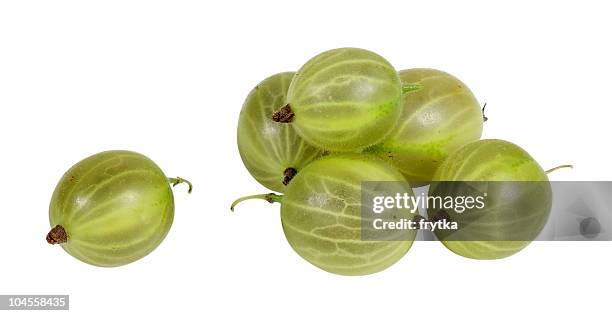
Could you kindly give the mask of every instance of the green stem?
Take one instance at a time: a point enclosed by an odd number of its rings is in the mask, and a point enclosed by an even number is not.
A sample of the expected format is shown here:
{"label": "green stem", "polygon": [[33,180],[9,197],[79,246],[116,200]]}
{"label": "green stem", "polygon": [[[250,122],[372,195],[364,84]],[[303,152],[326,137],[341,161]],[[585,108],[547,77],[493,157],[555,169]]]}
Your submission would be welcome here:
{"label": "green stem", "polygon": [[559,169],[566,168],[573,168],[573,165],[567,164],[565,165],[561,165],[550,169],[545,171],[546,174],[548,174],[555,171]]}
{"label": "green stem", "polygon": [[193,187],[191,182],[185,179],[180,177],[175,177],[177,178],[168,178],[168,180],[173,187],[174,187],[179,184],[184,183],[186,183],[188,186],[188,193],[190,194],[192,191]]}
{"label": "green stem", "polygon": [[235,206],[240,203],[247,200],[256,199],[262,199],[267,201],[270,203],[276,203],[274,202],[280,203],[282,200],[283,195],[279,195],[272,193],[266,193],[268,194],[263,194],[253,195],[242,197],[234,201],[230,207],[231,211],[234,211]]}
{"label": "green stem", "polygon": [[417,91],[421,89],[423,85],[419,84],[408,84],[404,83],[403,85],[402,83],[402,93],[404,94]]}

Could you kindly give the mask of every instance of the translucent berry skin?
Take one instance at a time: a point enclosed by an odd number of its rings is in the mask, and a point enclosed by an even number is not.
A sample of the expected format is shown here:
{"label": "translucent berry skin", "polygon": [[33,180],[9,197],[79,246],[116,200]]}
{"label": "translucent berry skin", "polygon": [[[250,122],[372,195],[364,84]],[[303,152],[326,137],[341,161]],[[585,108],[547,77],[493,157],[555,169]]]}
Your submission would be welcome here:
{"label": "translucent berry skin", "polygon": [[392,265],[407,253],[413,243],[414,233],[411,240],[397,241],[373,241],[361,240],[361,181],[403,181],[398,183],[405,192],[413,192],[400,173],[383,161],[356,156],[332,155],[315,161],[302,170],[288,186],[281,203],[281,217],[286,238],[296,252],[312,264],[328,272],[343,275],[363,275],[381,271]]}
{"label": "translucent berry skin", "polygon": [[[535,160],[524,150],[515,144],[502,140],[491,139],[477,141],[464,146],[452,154],[448,158],[438,169],[434,177],[434,181],[510,181],[507,192],[497,192],[494,197],[490,192],[483,213],[479,215],[482,221],[472,222],[470,227],[464,227],[466,233],[494,236],[507,236],[523,230],[522,236],[531,236],[531,240],[524,239],[507,241],[494,238],[487,240],[453,240],[443,241],[444,245],[453,252],[462,256],[475,259],[497,259],[507,257],[518,252],[528,245],[539,233],[547,222],[552,204],[552,193],[549,180],[545,172]],[[461,214],[452,211],[448,212],[451,221],[461,222],[464,216],[469,216],[471,209]],[[520,181],[529,181],[529,184],[520,185]],[[430,219],[435,215],[429,210]],[[531,193],[535,190],[539,193],[535,196]]]}
{"label": "translucent berry skin", "polygon": [[419,90],[404,94],[403,99],[403,111],[398,124],[388,137],[383,142],[365,150],[389,161],[405,175],[406,179],[416,186],[427,184],[432,178],[436,170],[449,155],[457,149],[466,144],[480,139],[483,127],[483,115],[478,101],[466,85],[450,74],[434,69],[411,69],[400,71],[399,75],[403,84],[417,84],[421,86]]}
{"label": "translucent berry skin", "polygon": [[253,177],[261,184],[271,190],[278,192],[284,192],[286,186],[283,182],[286,169],[292,168],[298,171],[312,161],[322,155],[323,151],[308,144],[296,133],[292,125],[275,122],[271,118],[275,111],[286,103],[286,94],[290,83],[294,75],[293,71],[274,75],[262,81],[251,91],[245,101],[240,114],[237,132],[237,141],[240,155],[245,166]]}
{"label": "translucent berry skin", "polygon": [[155,249],[164,239],[171,227],[174,215],[174,203],[173,196],[168,180],[162,171],[153,161],[138,153],[127,151],[107,151],[89,157],[79,162],[66,172],[56,187],[51,200],[49,214],[51,227],[61,225],[68,234],[68,241],[61,244],[64,250],[77,259],[96,266],[113,267],[124,265],[139,260]]}
{"label": "translucent berry skin", "polygon": [[398,74],[391,64],[382,57],[370,51],[354,48],[341,48],[325,52],[311,59],[298,71],[290,85],[287,101],[295,115],[291,124],[306,141],[317,147],[334,152],[353,151],[359,150],[382,141],[394,127],[398,120],[401,110],[400,102],[402,89]]}

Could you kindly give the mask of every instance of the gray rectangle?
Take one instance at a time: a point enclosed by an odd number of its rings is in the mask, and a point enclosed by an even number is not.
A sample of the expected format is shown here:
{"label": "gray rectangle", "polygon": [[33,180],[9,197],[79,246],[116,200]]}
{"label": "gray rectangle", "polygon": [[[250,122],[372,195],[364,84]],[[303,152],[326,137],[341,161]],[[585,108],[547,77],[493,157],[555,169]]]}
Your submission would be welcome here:
{"label": "gray rectangle", "polygon": [[379,182],[367,181],[361,183],[361,239],[369,241],[384,240],[413,240],[420,234],[427,240],[456,241],[505,242],[556,241],[612,241],[612,181],[540,181],[435,181],[417,191],[413,190],[407,182]]}
{"label": "gray rectangle", "polygon": [[69,310],[69,295],[0,295],[0,310]]}

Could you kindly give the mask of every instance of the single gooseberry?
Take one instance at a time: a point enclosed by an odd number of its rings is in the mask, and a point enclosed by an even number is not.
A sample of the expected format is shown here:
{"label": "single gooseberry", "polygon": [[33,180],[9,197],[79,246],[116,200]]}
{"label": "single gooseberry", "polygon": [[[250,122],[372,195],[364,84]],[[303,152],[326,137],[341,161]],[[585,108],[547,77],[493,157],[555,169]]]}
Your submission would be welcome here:
{"label": "single gooseberry", "polygon": [[96,266],[113,267],[124,265],[142,258],[154,250],[164,239],[171,227],[174,215],[174,200],[170,184],[188,183],[190,193],[192,184],[181,178],[167,178],[159,167],[148,158],[138,153],[127,151],[106,151],[91,156],[79,162],[66,172],[56,187],[51,200],[49,214],[51,229],[46,238],[48,243],[61,245],[64,250],[77,259]]}
{"label": "single gooseberry", "polygon": [[391,64],[381,56],[367,50],[354,48],[340,48],[321,53],[307,62],[295,75],[290,85],[287,97],[287,103],[274,114],[273,119],[278,122],[290,123],[305,140],[314,146],[334,152],[355,151],[375,144],[383,140],[395,126],[400,116],[402,87],[398,74]]}
{"label": "single gooseberry", "polygon": [[258,198],[281,203],[281,220],[285,235],[290,245],[299,255],[312,264],[328,272],[344,275],[363,275],[381,271],[392,265],[405,255],[410,248],[417,230],[407,231],[402,240],[367,240],[362,238],[361,185],[362,181],[387,181],[394,185],[398,192],[406,192],[412,194],[412,190],[400,173],[383,161],[356,155],[330,155],[315,161],[304,168],[290,183],[282,196],[271,193],[246,197],[236,200],[232,205],[232,211],[235,205],[244,200]]}
{"label": "single gooseberry", "polygon": [[365,153],[372,153],[389,161],[404,174],[407,180],[411,182],[413,186],[424,185],[431,181],[436,170],[449,155],[463,145],[480,139],[483,126],[483,115],[477,100],[468,87],[458,79],[447,73],[433,69],[411,69],[399,71],[399,75],[403,84],[416,84],[420,86],[419,90],[403,96],[403,111],[399,122],[389,136],[382,142],[366,149]]}
{"label": "single gooseberry", "polygon": [[250,92],[241,110],[238,124],[237,141],[240,155],[244,164],[252,176],[261,184],[271,190],[278,192],[284,192],[286,186],[299,170],[315,159],[321,156],[323,151],[308,144],[296,133],[291,125],[274,122],[272,116],[275,110],[280,106],[286,103],[286,95],[289,84],[294,75],[291,71],[274,75],[262,81]]}
{"label": "single gooseberry", "polygon": [[547,173],[553,170],[544,171],[536,161],[524,150],[515,144],[502,140],[491,139],[473,142],[464,146],[449,156],[440,166],[433,177],[434,181],[430,187],[430,195],[438,196],[441,191],[446,196],[465,198],[471,196],[470,191],[485,197],[484,207],[471,209],[460,212],[430,206],[428,213],[429,218],[435,221],[443,218],[451,222],[457,222],[458,230],[454,232],[439,230],[435,231],[436,235],[448,249],[462,256],[477,259],[495,259],[507,257],[520,251],[538,236],[548,219],[552,201],[552,192]]}

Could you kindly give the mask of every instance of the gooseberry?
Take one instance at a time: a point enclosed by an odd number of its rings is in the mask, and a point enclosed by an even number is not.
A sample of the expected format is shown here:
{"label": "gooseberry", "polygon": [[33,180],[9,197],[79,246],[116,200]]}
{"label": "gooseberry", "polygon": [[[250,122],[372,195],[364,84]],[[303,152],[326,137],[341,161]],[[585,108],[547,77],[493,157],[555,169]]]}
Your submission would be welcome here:
{"label": "gooseberry", "polygon": [[359,150],[382,141],[393,128],[398,121],[401,109],[400,101],[402,92],[402,87],[398,74],[391,64],[381,56],[367,50],[354,48],[341,48],[324,52],[309,60],[295,75],[290,85],[287,97],[287,104],[274,114],[273,119],[278,122],[289,123],[294,126],[299,135],[312,145],[326,150],[338,152]]}
{"label": "gooseberry", "polygon": [[434,221],[442,219],[457,223],[459,228],[456,232],[436,231],[436,235],[448,249],[462,256],[477,259],[495,259],[507,257],[518,252],[536,238],[546,223],[550,212],[552,197],[551,187],[546,173],[540,166],[527,152],[515,144],[501,140],[492,139],[473,142],[464,146],[449,156],[440,166],[433,177],[434,181],[430,188],[430,195],[437,195],[441,192],[450,197],[470,196],[469,192],[478,192],[486,197],[483,209],[475,208],[461,212],[429,207],[428,217]]}
{"label": "gooseberry", "polygon": [[405,255],[412,245],[416,231],[408,231],[402,240],[366,240],[362,238],[361,185],[362,181],[387,181],[396,186],[398,191],[412,193],[411,189],[400,173],[383,161],[354,155],[331,155],[312,162],[297,175],[287,187],[283,196],[271,194],[249,196],[239,199],[232,204],[232,211],[237,203],[249,199],[258,198],[281,203],[281,221],[285,235],[290,245],[299,255],[312,264],[328,272],[344,275],[363,275],[381,271],[392,265]]}
{"label": "gooseberry", "polygon": [[237,141],[240,155],[244,164],[252,176],[260,183],[269,189],[278,192],[284,192],[285,187],[297,172],[313,160],[321,156],[323,151],[308,144],[294,131],[293,126],[272,121],[272,115],[277,108],[286,103],[286,95],[289,84],[294,75],[291,71],[274,75],[262,81],[251,91],[245,101],[240,114],[237,133]]}
{"label": "gooseberry", "polygon": [[403,95],[403,111],[399,122],[392,132],[384,141],[365,150],[387,160],[400,170],[412,185],[421,185],[430,182],[436,170],[449,155],[463,145],[481,138],[483,123],[483,115],[478,102],[468,87],[458,79],[447,73],[433,69],[411,69],[399,71],[399,75],[403,84],[418,84],[420,89],[412,93]]}
{"label": "gooseberry", "polygon": [[64,250],[77,259],[96,266],[113,267],[124,265],[142,258],[155,249],[164,239],[172,225],[174,214],[174,199],[170,184],[188,183],[190,193],[192,184],[181,178],[167,178],[159,167],[148,158],[138,153],[127,151],[106,151],[91,156],[77,163],[64,174],[55,189],[50,203],[49,216],[52,229],[47,236],[47,242],[51,244],[60,244]]}

